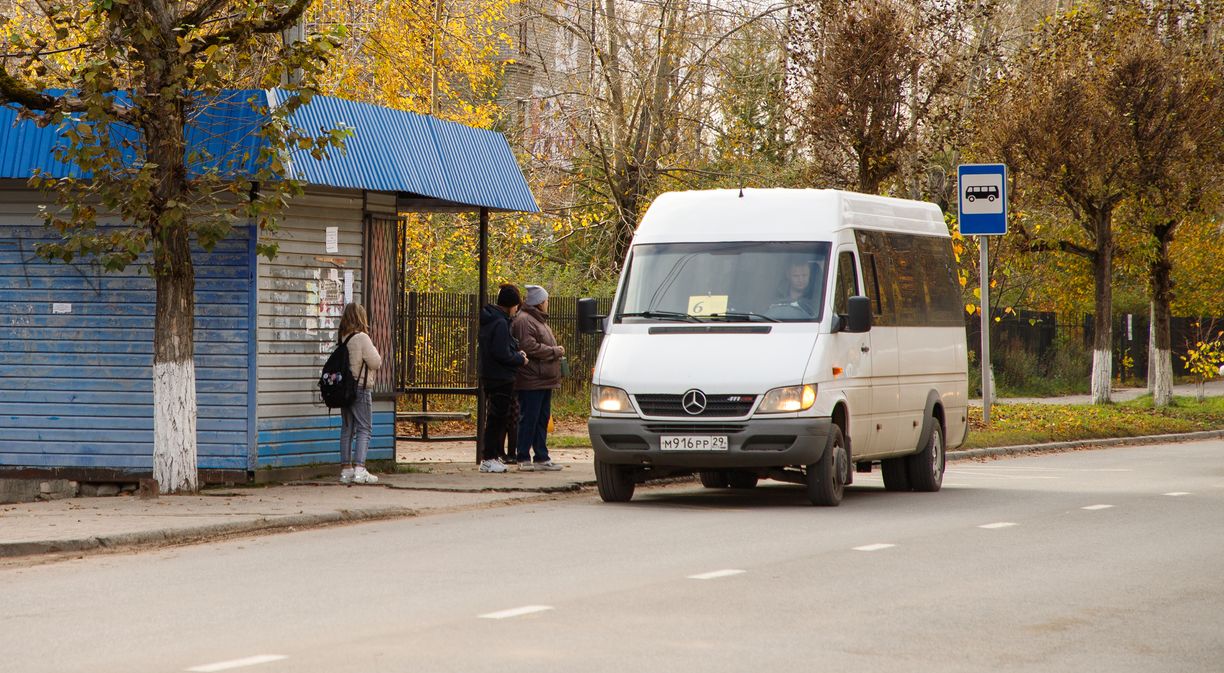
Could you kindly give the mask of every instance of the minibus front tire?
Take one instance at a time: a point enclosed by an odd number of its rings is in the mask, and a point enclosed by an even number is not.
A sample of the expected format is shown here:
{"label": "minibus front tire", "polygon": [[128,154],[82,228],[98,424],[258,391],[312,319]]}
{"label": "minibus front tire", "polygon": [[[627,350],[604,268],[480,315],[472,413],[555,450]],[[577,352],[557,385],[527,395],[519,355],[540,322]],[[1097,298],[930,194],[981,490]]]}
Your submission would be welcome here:
{"label": "minibus front tire", "polygon": [[843,498],[847,472],[849,468],[849,457],[840,425],[833,424],[830,429],[824,452],[818,461],[806,467],[806,492],[812,504],[819,506],[838,506]]}
{"label": "minibus front tire", "polygon": [[626,465],[609,464],[596,459],[594,463],[598,492],[603,502],[627,502],[631,500],[635,489],[635,482],[634,467]]}

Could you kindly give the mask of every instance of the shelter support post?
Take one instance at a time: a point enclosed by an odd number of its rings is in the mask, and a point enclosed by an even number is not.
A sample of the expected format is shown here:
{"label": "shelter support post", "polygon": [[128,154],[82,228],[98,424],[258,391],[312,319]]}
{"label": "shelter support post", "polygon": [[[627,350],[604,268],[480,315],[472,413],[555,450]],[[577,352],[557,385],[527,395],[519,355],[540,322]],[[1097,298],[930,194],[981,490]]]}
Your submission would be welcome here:
{"label": "shelter support post", "polygon": [[[479,212],[479,249],[478,253],[479,275],[479,298],[474,318],[478,335],[479,332],[479,312],[488,302],[487,296],[488,290],[487,284],[488,266],[488,239],[489,209],[481,208]],[[478,366],[477,380],[476,462],[479,463],[483,454],[484,430],[487,413],[483,381],[480,375]]]}

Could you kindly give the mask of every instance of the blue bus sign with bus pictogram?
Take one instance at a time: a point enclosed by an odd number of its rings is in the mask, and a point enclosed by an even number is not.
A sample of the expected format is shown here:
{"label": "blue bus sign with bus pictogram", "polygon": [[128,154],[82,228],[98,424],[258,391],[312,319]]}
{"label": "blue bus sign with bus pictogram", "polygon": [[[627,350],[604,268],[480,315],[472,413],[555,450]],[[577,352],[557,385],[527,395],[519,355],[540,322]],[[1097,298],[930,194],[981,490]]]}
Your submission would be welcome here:
{"label": "blue bus sign with bus pictogram", "polygon": [[961,234],[981,236],[1006,234],[1007,226],[1006,169],[1005,164],[961,164],[957,170],[957,181],[959,212],[959,226]]}

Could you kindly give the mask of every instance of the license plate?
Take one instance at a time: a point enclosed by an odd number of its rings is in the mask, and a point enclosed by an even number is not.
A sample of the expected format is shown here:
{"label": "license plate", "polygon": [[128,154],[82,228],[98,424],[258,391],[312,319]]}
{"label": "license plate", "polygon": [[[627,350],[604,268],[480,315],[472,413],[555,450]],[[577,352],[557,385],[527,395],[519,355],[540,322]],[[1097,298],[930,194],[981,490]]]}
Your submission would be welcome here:
{"label": "license plate", "polygon": [[728,450],[728,436],[687,435],[663,435],[660,440],[661,450],[688,450],[703,451],[716,450],[720,451]]}

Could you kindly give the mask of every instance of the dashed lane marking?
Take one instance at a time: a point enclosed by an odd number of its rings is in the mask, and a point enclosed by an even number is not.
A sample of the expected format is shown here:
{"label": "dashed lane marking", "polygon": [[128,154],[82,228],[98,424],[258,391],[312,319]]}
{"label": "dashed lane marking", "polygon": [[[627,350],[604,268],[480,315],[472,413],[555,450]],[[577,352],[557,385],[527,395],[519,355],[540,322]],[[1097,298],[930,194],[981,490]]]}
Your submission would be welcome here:
{"label": "dashed lane marking", "polygon": [[1183,496],[1192,494],[1189,492],[1171,492],[1163,494],[1166,496],[1175,497]]}
{"label": "dashed lane marking", "polygon": [[1082,507],[1082,509],[1087,510],[1101,510],[1111,508],[1115,506],[1108,504],[1098,504],[1094,505]]}
{"label": "dashed lane marking", "polygon": [[1012,522],[996,522],[994,523],[986,524],[978,526],[979,528],[988,529],[998,529],[1016,526],[1019,524]]}
{"label": "dashed lane marking", "polygon": [[897,546],[896,545],[887,543],[875,543],[877,544],[863,545],[865,546],[854,547],[852,550],[868,552],[881,550]]}
{"label": "dashed lane marking", "polygon": [[701,580],[705,580],[721,578],[745,573],[746,571],[738,569],[725,569],[721,570],[687,576],[688,579]]}
{"label": "dashed lane marking", "polygon": [[267,663],[287,659],[287,655],[258,655],[249,657],[227,661],[208,664],[190,668],[185,670],[195,673],[212,673]]}
{"label": "dashed lane marking", "polygon": [[550,606],[538,605],[530,605],[521,607],[479,615],[478,617],[484,619],[503,619],[517,617],[540,612],[548,611],[554,609]]}

